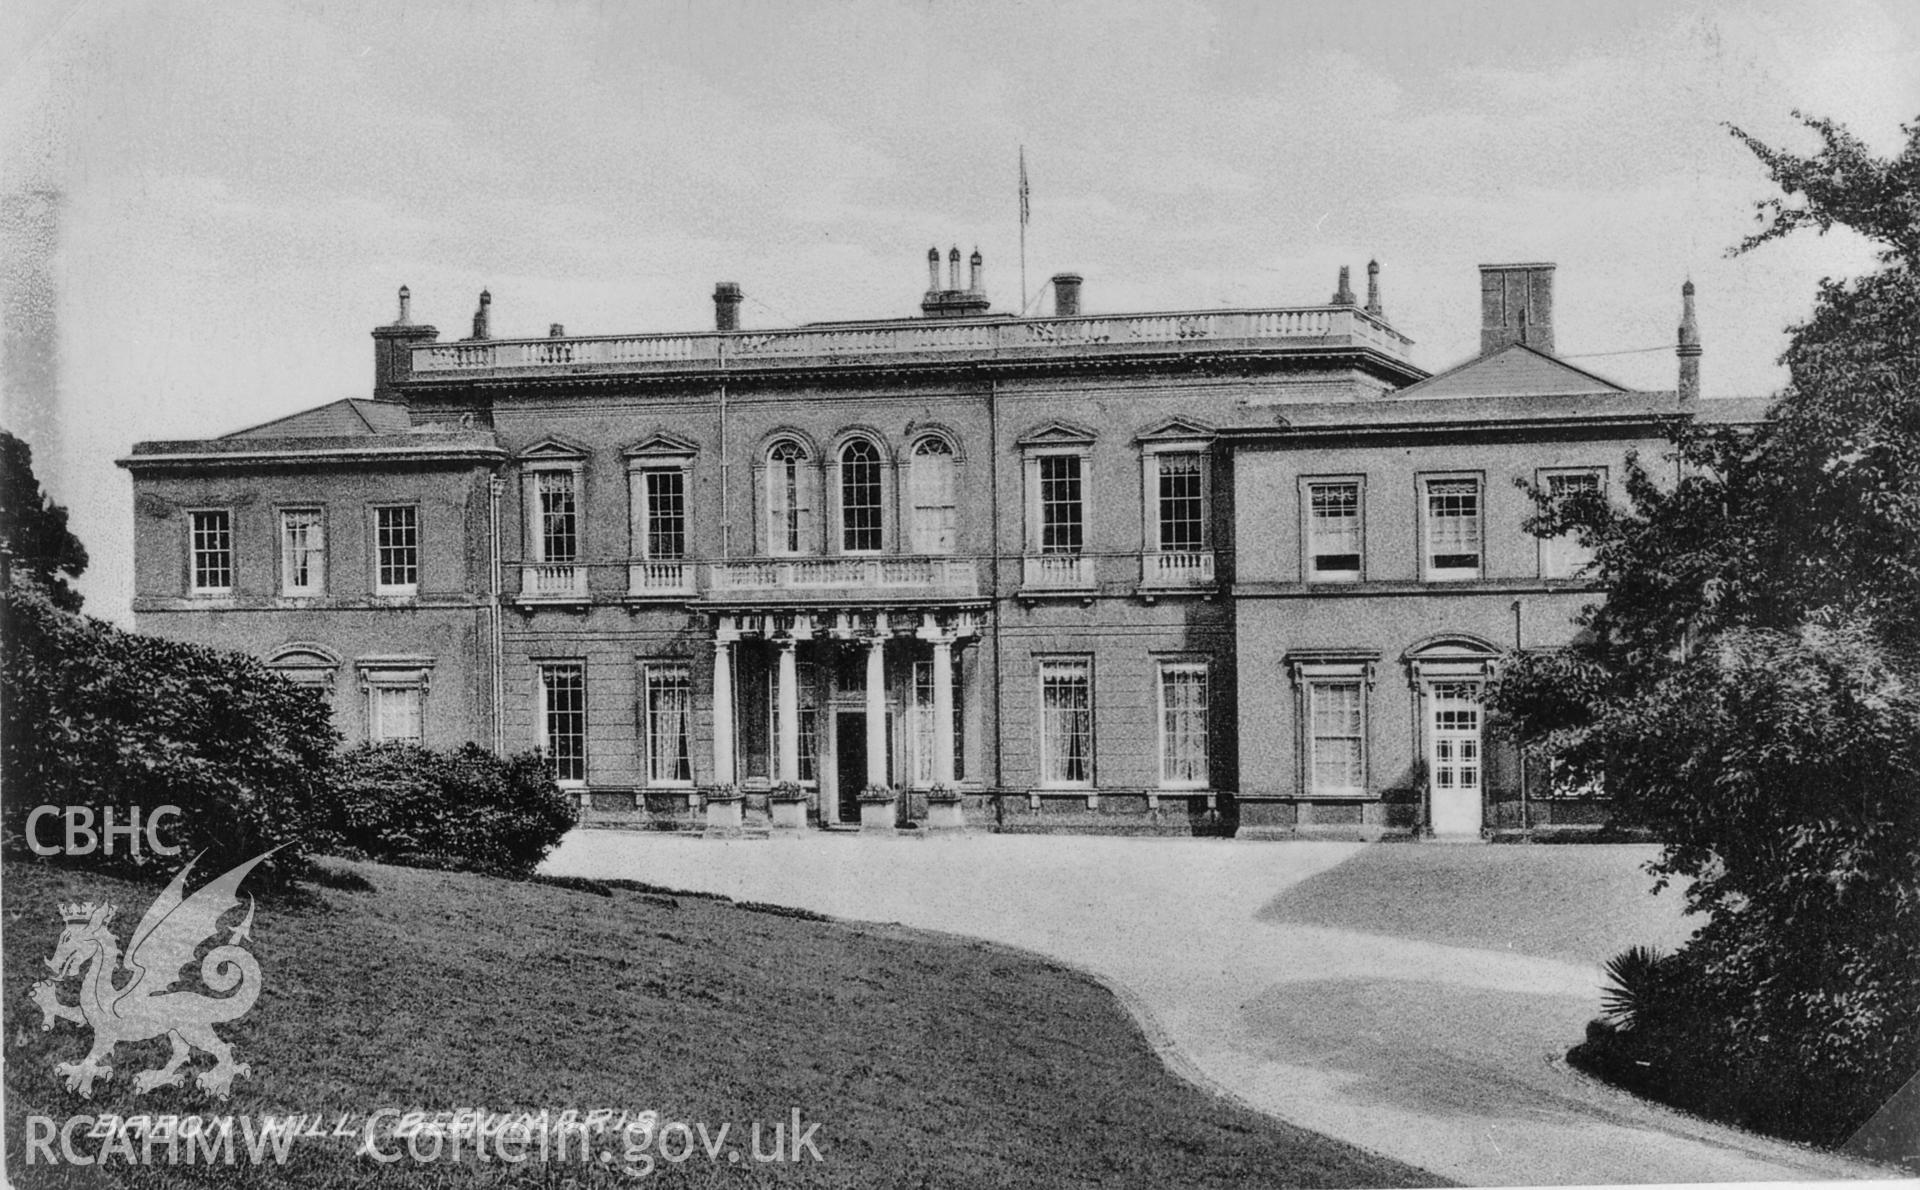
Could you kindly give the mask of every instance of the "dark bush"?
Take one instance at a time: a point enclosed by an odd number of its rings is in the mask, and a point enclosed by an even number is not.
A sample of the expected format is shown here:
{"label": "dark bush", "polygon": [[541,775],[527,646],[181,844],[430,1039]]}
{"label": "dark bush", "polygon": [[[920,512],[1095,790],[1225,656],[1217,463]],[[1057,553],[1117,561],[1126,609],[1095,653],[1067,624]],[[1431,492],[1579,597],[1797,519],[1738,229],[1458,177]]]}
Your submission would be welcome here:
{"label": "dark bush", "polygon": [[[185,858],[206,851],[196,871],[208,876],[276,847],[284,847],[253,876],[276,884],[305,867],[302,855],[324,828],[323,789],[338,735],[322,701],[247,656],[123,631],[96,619],[60,610],[38,591],[17,588],[0,593],[0,767],[7,789],[3,821],[8,851],[26,852],[25,820],[37,805],[89,806],[98,820],[111,807],[116,824],[127,822],[136,806],[144,818],[163,805],[178,806],[181,815],[164,820],[159,842],[184,849],[178,857],[135,856],[120,839],[111,856],[99,850],[84,858],[90,868],[132,875],[173,872]],[[60,824],[41,820],[41,842],[51,842]]]}
{"label": "dark bush", "polygon": [[417,866],[528,877],[576,820],[575,805],[556,786],[538,755],[532,752],[501,758],[471,742],[449,751],[435,751],[415,744],[360,745],[337,758],[333,787],[332,841],[375,859]]}

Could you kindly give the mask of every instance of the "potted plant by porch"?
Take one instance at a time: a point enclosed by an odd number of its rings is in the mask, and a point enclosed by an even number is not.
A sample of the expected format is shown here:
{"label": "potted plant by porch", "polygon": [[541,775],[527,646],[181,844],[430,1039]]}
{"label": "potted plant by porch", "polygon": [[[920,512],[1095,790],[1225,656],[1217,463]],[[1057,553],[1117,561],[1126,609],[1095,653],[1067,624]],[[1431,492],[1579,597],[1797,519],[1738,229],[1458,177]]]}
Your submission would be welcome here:
{"label": "potted plant by porch", "polygon": [[724,784],[707,787],[704,793],[707,832],[711,834],[738,834],[742,829],[744,793],[737,784]]}
{"label": "potted plant by porch", "polygon": [[804,788],[795,782],[784,781],[775,785],[769,792],[769,803],[773,827],[777,830],[799,830],[805,828],[807,821],[808,796]]}
{"label": "potted plant by porch", "polygon": [[859,797],[862,831],[891,831],[895,828],[896,810],[896,793],[891,787],[884,784],[869,784],[862,788]]}
{"label": "potted plant by porch", "polygon": [[927,795],[928,809],[927,826],[929,830],[956,830],[965,828],[962,793],[956,786],[946,783],[936,783],[929,790]]}

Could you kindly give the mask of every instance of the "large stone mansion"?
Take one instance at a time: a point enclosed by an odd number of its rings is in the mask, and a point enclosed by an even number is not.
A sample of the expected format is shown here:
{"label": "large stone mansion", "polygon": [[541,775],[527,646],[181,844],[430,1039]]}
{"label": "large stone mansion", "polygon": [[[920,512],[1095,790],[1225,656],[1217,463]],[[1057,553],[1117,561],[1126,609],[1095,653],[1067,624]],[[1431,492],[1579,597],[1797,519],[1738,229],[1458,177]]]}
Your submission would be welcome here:
{"label": "large stone mansion", "polygon": [[1527,484],[1619,494],[1627,451],[1658,460],[1670,418],[1751,419],[1751,402],[1700,402],[1691,285],[1684,296],[1676,391],[1630,391],[1555,356],[1552,264],[1481,266],[1482,350],[1455,368],[1429,376],[1385,313],[1375,264],[1359,296],[1343,270],[1331,300],[1302,306],[1115,314],[1083,312],[1080,276],[1055,276],[1048,316],[994,314],[983,289],[980,254],[928,254],[928,288],[916,317],[745,330],[738,284],[717,285],[711,331],[495,339],[484,291],[469,336],[452,342],[412,319],[403,287],[396,322],[375,328],[373,391],[211,440],[142,442],[122,461],[133,475],[140,630],[248,651],[327,697],[347,738],[540,749],[591,819],[654,826],[931,826],[1261,834],[1422,832],[1469,837],[1517,826],[1596,822],[1605,812],[1595,790],[1565,789],[1489,731],[1478,696],[1503,650],[1563,645],[1591,591],[1576,542],[1529,537]]}

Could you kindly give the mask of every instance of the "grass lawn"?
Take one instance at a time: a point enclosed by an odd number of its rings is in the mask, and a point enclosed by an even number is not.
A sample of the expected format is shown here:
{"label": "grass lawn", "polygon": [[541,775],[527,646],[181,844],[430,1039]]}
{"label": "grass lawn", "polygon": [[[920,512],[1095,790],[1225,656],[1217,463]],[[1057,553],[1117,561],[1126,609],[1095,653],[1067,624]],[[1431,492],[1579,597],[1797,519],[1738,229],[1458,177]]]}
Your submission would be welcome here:
{"label": "grass lawn", "polygon": [[[7,1169],[13,1186],[364,1185],[1041,1187],[1386,1186],[1439,1184],[1431,1175],[1265,1117],[1200,1090],[1169,1073],[1112,995],[1082,974],[982,944],[885,928],[783,916],[715,899],[618,889],[611,895],[464,875],[328,861],[371,882],[374,892],[326,888],[259,904],[252,932],[264,987],[252,1011],[219,1029],[252,1072],[223,1104],[191,1084],[134,1095],[131,1076],[166,1060],[164,1039],[122,1046],[109,1061],[115,1073],[87,1102],[68,1092],[51,1067],[82,1056],[92,1034],[66,1022],[45,1033],[27,996],[61,932],[58,903],[113,900],[121,945],[159,889],[18,861],[4,868],[4,1000]],[[380,1163],[355,1154],[357,1139],[299,1138],[284,1167],[167,1165],[161,1143],[153,1166],[23,1165],[24,1116],[91,1114],[312,1115],[360,1120],[380,1108],[499,1111],[653,1109],[664,1119],[733,1129],[715,1161],[700,1148],[677,1165],[657,1156],[680,1151],[680,1135],[655,1140],[653,1175],[637,1181],[619,1161],[603,1169],[575,1159],[512,1165],[458,1161]],[[762,1151],[798,1107],[823,1161],[763,1163],[746,1159],[751,1121],[763,1122]],[[81,1153],[99,1153],[102,1140],[79,1141]]]}

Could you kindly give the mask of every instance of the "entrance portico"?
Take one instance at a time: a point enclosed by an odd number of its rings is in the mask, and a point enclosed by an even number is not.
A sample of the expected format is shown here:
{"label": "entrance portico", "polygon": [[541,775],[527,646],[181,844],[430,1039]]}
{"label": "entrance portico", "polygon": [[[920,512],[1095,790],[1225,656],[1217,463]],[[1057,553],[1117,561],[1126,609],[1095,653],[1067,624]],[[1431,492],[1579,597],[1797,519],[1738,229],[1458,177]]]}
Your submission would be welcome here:
{"label": "entrance portico", "polygon": [[881,608],[733,608],[709,612],[714,648],[712,762],[715,785],[787,796],[803,793],[820,826],[859,822],[859,797],[868,790],[875,796],[955,786],[964,746],[960,728],[970,719],[958,659],[979,634],[979,611],[970,607],[891,607]]}

